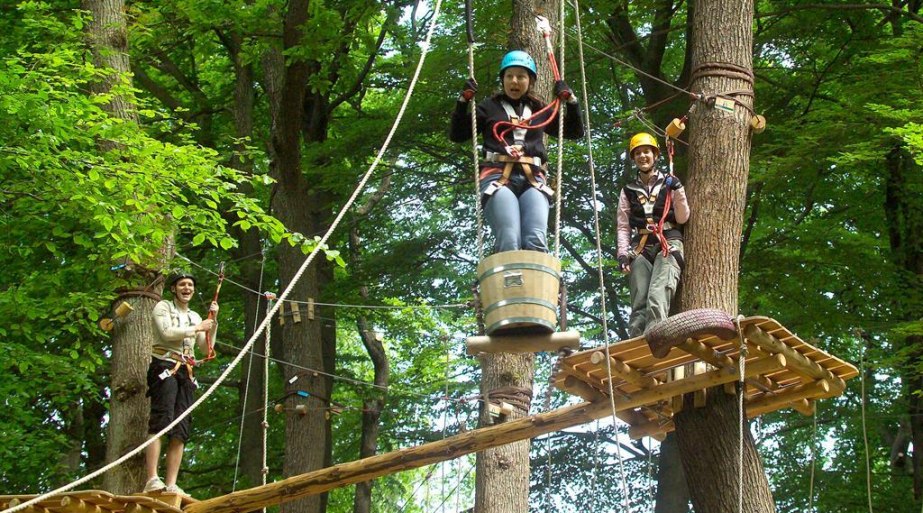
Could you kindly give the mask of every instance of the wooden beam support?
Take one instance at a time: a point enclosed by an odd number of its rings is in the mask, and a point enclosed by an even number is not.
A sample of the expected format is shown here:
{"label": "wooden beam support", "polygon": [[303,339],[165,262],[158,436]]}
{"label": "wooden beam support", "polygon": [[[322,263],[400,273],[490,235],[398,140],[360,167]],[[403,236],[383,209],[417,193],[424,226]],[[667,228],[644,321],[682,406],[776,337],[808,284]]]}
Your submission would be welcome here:
{"label": "wooden beam support", "polygon": [[629,437],[633,440],[648,436],[655,438],[660,437],[665,438],[667,434],[675,429],[674,423],[672,420],[666,421],[660,421],[654,420],[646,423],[634,425],[629,428]]}
{"label": "wooden beam support", "polygon": [[494,447],[579,425],[611,415],[610,401],[605,400],[597,403],[583,403],[524,418],[463,433],[438,441],[320,469],[265,485],[202,501],[186,506],[185,513],[243,513],[321,493],[335,488],[369,480],[399,471],[416,468]]}
{"label": "wooden beam support", "polygon": [[566,331],[547,334],[502,335],[490,336],[473,336],[466,339],[467,353],[473,355],[480,353],[514,353],[555,352],[565,348],[578,349],[580,344],[580,331]]}
{"label": "wooden beam support", "polygon": [[811,411],[811,407],[801,402],[806,400],[826,396],[834,389],[827,380],[819,380],[817,381],[793,387],[782,392],[771,395],[766,395],[747,403],[748,415],[755,416],[786,407],[791,403],[798,403],[790,405],[803,413],[802,409],[809,408],[807,411]]}
{"label": "wooden beam support", "polygon": [[751,324],[744,329],[746,337],[755,344],[767,351],[776,354],[782,354],[788,359],[788,368],[816,380],[827,380],[833,390],[845,390],[845,381],[790,347],[755,325]]}
{"label": "wooden beam support", "polygon": [[[660,384],[660,381],[652,377],[643,374],[622,361],[610,356],[609,360],[610,362],[609,369],[614,377],[617,377],[637,386],[644,388],[652,388]],[[592,363],[598,365],[602,370],[607,370],[606,359],[606,354],[602,351],[597,351],[592,354],[590,359]]]}
{"label": "wooden beam support", "polygon": [[[608,396],[598,391],[583,381],[573,376],[567,376],[559,386],[568,393],[578,396],[589,402],[608,400]],[[616,417],[630,426],[649,423],[650,419],[641,411],[633,410],[616,411]],[[663,441],[666,435],[660,434],[654,434],[653,437],[659,441]]]}

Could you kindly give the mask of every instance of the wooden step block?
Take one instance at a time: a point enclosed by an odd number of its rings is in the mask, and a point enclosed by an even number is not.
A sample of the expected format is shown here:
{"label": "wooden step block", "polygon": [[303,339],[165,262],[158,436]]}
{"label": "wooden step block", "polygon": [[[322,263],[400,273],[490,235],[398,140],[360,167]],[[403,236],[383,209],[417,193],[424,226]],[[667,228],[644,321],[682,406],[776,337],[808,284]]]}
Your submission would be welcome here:
{"label": "wooden step block", "polygon": [[567,331],[548,334],[529,334],[474,336],[466,338],[467,352],[472,355],[480,353],[514,353],[555,352],[565,348],[579,349],[580,341],[580,333],[576,331]]}

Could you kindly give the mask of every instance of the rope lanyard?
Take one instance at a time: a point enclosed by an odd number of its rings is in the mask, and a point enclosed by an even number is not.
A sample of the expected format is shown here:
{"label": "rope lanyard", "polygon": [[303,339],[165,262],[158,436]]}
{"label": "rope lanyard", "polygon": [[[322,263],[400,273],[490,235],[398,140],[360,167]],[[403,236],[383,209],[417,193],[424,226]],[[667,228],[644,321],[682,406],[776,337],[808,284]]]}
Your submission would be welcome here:
{"label": "rope lanyard", "polygon": [[[214,347],[214,342],[211,337],[212,331],[211,329],[205,332],[205,335],[207,347],[207,354],[205,358],[198,363],[204,363],[213,359],[217,356]],[[223,261],[219,264],[218,275],[218,280],[212,302],[212,304],[217,304],[221,287],[225,277],[224,272],[225,265]],[[217,312],[211,310],[211,305],[210,303],[207,318],[215,322],[216,322]]]}

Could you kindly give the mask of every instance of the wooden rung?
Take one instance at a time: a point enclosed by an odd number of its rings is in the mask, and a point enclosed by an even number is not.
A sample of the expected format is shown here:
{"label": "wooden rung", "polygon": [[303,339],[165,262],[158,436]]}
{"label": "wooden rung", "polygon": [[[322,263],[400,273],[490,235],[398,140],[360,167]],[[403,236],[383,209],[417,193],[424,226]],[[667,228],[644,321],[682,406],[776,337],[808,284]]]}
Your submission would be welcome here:
{"label": "wooden rung", "polygon": [[62,509],[66,510],[69,513],[104,513],[101,507],[95,504],[86,502],[78,498],[70,496],[66,496],[61,499],[60,505]]}
{"label": "wooden rung", "polygon": [[826,379],[833,388],[840,390],[845,389],[845,381],[785,344],[765,331],[754,325],[749,325],[744,330],[746,337],[755,344],[768,352],[784,355],[788,361],[788,368],[817,380]]}
{"label": "wooden rung", "polygon": [[[645,388],[651,388],[661,384],[658,380],[652,377],[644,375],[627,364],[615,358],[610,356],[610,362],[609,369],[614,377],[617,377],[635,385]],[[591,355],[591,362],[599,366],[602,370],[607,370],[605,353],[601,351],[597,351]]]}
{"label": "wooden rung", "polygon": [[[723,369],[719,369],[680,380],[662,384],[657,387],[636,392],[625,398],[619,397],[615,398],[617,410],[630,409],[667,400],[671,397],[732,382],[738,379],[735,373]],[[774,372],[785,367],[786,359],[784,355],[778,354],[764,359],[756,360],[747,364],[745,369],[746,377]]]}
{"label": "wooden rung", "polygon": [[580,340],[580,333],[576,331],[567,331],[548,334],[502,335],[490,336],[473,336],[466,339],[467,353],[473,355],[480,353],[530,353],[547,351],[554,352],[566,348],[579,348]]}
{"label": "wooden rung", "polygon": [[705,345],[704,343],[690,338],[676,347],[697,357],[706,362],[718,367],[734,367],[735,363],[730,357],[721,354]]}
{"label": "wooden rung", "polygon": [[127,505],[125,509],[125,513],[156,513],[156,510],[149,506],[137,503]]}

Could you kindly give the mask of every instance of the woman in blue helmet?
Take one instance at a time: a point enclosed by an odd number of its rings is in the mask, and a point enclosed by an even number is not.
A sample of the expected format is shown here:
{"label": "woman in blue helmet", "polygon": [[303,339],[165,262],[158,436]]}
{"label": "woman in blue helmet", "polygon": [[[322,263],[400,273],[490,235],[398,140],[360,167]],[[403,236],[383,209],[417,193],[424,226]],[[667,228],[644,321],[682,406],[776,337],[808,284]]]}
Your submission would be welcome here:
{"label": "woman in blue helmet", "polygon": [[[547,155],[544,140],[545,133],[557,136],[559,117],[532,93],[537,76],[535,60],[525,51],[516,50],[508,53],[502,58],[499,74],[502,90],[478,103],[476,107],[477,131],[482,135],[484,153],[480,165],[480,188],[487,221],[495,237],[495,252],[524,249],[547,252],[546,233],[550,202],[553,192],[546,184]],[[477,83],[472,79],[467,79],[451,119],[450,140],[461,143],[473,137],[468,105],[477,90]],[[566,106],[564,138],[575,139],[583,136],[582,116],[573,92],[563,80],[555,83],[554,93]],[[514,127],[510,123],[529,120],[530,129]]]}

